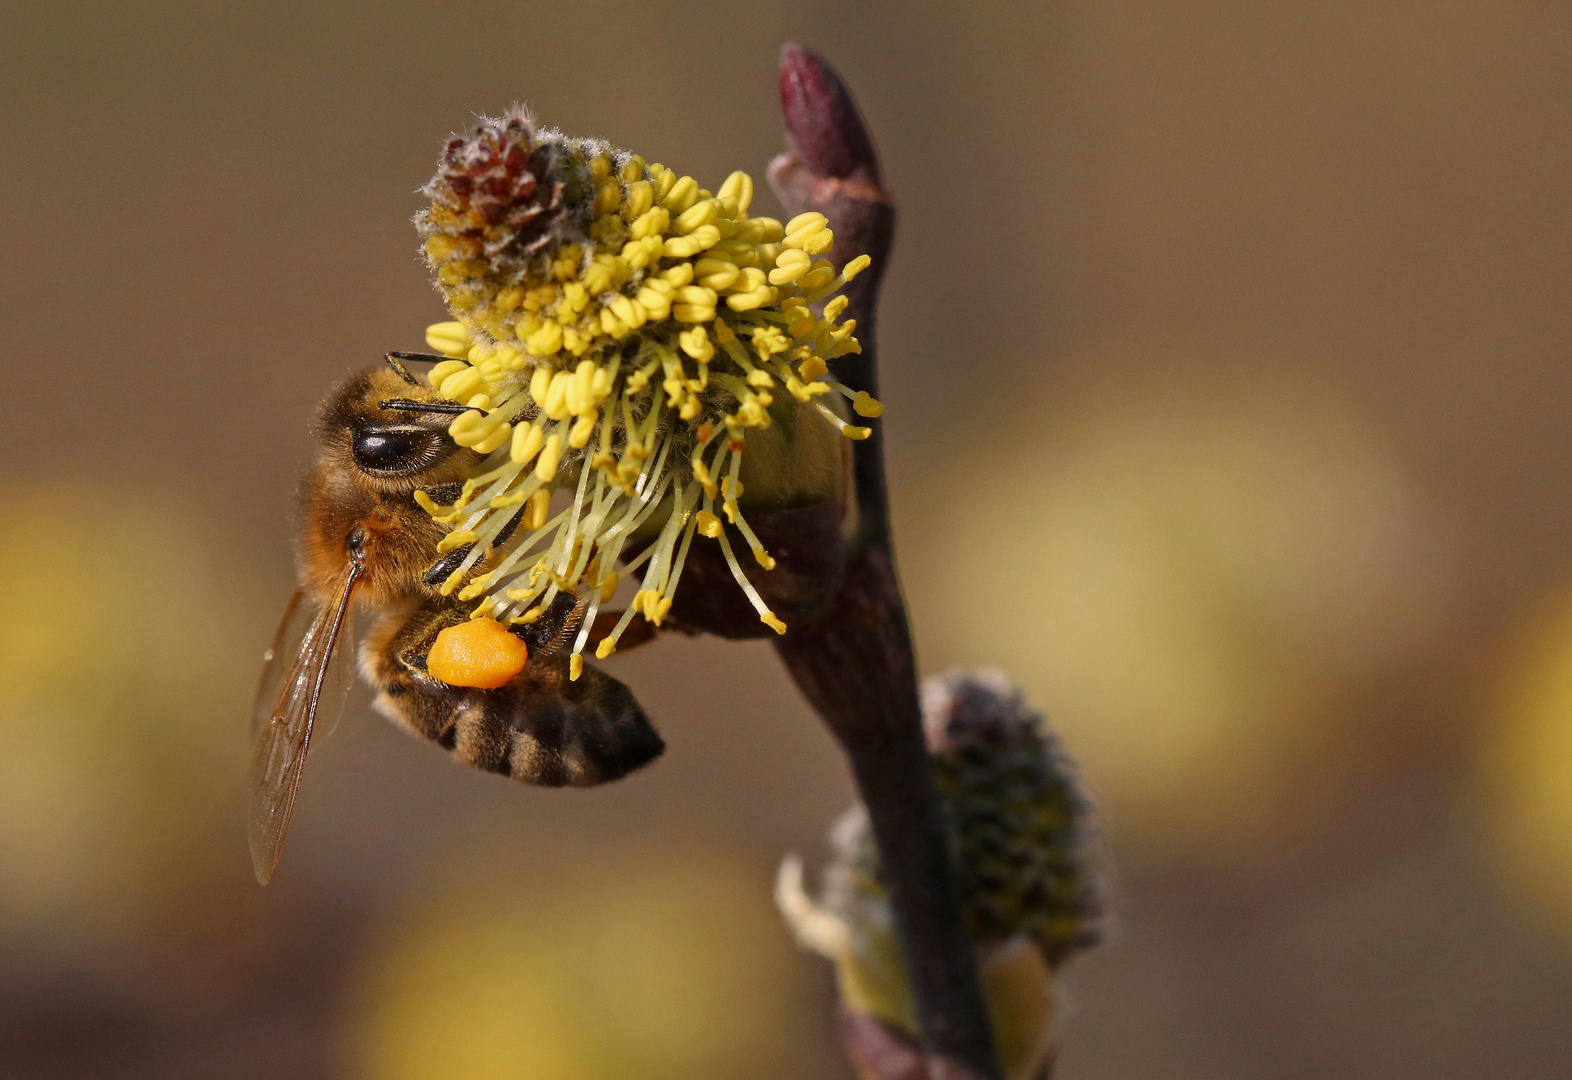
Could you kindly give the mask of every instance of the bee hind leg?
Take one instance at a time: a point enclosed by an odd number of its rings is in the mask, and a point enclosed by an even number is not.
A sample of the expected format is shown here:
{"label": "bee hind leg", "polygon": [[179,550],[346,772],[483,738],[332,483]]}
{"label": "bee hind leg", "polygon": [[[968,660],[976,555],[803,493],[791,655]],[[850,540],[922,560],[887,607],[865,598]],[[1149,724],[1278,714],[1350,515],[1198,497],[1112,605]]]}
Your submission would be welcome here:
{"label": "bee hind leg", "polygon": [[363,662],[378,689],[377,708],[407,730],[438,743],[466,763],[528,783],[546,786],[590,786],[618,779],[659,757],[665,746],[628,687],[598,669],[586,665],[578,680],[570,680],[568,655],[533,655],[525,670],[503,687],[491,690],[452,687],[432,677],[425,669],[425,657],[440,630],[464,618],[463,614],[429,605],[389,632],[368,634]]}

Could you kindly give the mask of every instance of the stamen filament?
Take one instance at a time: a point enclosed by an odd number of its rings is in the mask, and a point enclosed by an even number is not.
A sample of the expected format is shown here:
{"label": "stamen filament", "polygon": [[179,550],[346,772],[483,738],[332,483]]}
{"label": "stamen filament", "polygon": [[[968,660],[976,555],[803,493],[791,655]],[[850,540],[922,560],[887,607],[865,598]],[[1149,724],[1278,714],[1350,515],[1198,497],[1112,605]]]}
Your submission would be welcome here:
{"label": "stamen filament", "polygon": [[[716,502],[765,568],[774,564],[740,510],[742,450],[748,430],[769,428],[781,388],[800,404],[832,392],[848,398],[857,416],[876,416],[882,405],[838,383],[821,382],[829,359],[858,349],[845,297],[828,298],[867,265],[866,257],[850,260],[838,276],[825,256],[834,241],[823,214],[802,214],[787,223],[749,215],[751,181],[736,173],[713,197],[700,195],[697,181],[598,143],[538,130],[523,114],[509,114],[450,144],[419,223],[429,261],[457,319],[428,331],[430,345],[447,357],[427,379],[457,409],[448,433],[481,453],[452,506],[439,507],[425,491],[414,497],[447,530],[447,548],[474,543],[443,592],[495,555],[499,561],[460,592],[500,615],[536,616],[563,590],[583,599],[590,615],[575,637],[573,676],[599,606],[619,573],[640,570],[644,586],[601,649],[609,651],[636,611],[658,624],[675,595],[696,532],[712,535]],[[721,547],[734,576],[765,623],[784,630],[744,575],[723,529]],[[660,513],[666,515],[649,543],[619,571],[621,555]],[[494,162],[508,182],[476,184],[473,163]],[[869,435],[816,402],[818,411],[848,438]],[[574,484],[572,503],[546,521],[553,491]],[[496,543],[502,533],[540,522],[528,535]]]}

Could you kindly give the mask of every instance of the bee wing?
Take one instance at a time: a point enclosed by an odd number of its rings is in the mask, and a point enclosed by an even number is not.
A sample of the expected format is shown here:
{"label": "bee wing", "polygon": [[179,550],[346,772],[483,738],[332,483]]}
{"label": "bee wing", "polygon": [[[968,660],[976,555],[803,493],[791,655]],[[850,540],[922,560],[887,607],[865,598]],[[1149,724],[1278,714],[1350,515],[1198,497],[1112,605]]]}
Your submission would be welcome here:
{"label": "bee wing", "polygon": [[[297,589],[290,599],[270,647],[264,655],[264,663],[253,705],[249,737],[255,742],[260,732],[273,716],[285,678],[290,673],[314,622],[321,616],[321,610],[303,591]],[[342,647],[333,649],[333,658],[319,698],[314,726],[324,738],[331,733],[342,713],[344,702],[355,679],[353,607],[346,610],[339,636]]]}
{"label": "bee wing", "polygon": [[297,589],[291,597],[270,646],[264,655],[264,661],[253,705],[250,734],[253,741],[270,718],[283,680],[316,613],[315,606],[309,602],[303,590]]}
{"label": "bee wing", "polygon": [[352,650],[335,648],[349,619],[350,600],[360,573],[360,564],[353,559],[331,602],[318,611],[300,591],[292,598],[266,662],[253,715],[254,747],[250,773],[251,789],[248,813],[249,843],[257,880],[265,886],[277,866],[298,793],[301,775],[319,707],[341,708],[346,687],[332,686],[353,669],[342,662],[333,664],[335,653],[346,654]]}

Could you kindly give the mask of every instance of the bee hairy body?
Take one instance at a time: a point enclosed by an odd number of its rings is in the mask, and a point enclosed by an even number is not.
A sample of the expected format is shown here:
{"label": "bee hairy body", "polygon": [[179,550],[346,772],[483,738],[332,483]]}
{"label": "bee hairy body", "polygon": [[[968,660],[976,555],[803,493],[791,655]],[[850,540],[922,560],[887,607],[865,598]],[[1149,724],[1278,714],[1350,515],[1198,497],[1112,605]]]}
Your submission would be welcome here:
{"label": "bee hairy body", "polygon": [[[300,546],[307,579],[323,598],[343,573],[343,538],[358,525],[365,533],[365,572],[356,592],[360,608],[371,613],[371,624],[360,651],[360,673],[376,692],[375,707],[404,729],[432,740],[466,763],[540,786],[587,786],[620,778],[658,755],[664,747],[629,690],[592,666],[576,681],[568,679],[568,657],[552,655],[575,605],[565,594],[537,622],[513,628],[529,648],[530,662],[508,685],[495,690],[448,686],[426,672],[425,657],[440,630],[470,617],[466,606],[440,592],[446,560],[436,548],[445,531],[414,500],[414,491],[438,489],[450,502],[478,455],[453,445],[446,435],[448,416],[381,409],[383,400],[428,400],[431,391],[404,383],[391,368],[373,368],[353,375],[326,401],[317,423],[321,451],[303,487]],[[488,561],[482,558],[469,573],[482,572]]]}
{"label": "bee hairy body", "polygon": [[[416,594],[440,595],[423,585],[422,574],[436,558],[436,546],[445,532],[414,500],[414,491],[456,484],[476,459],[474,454],[451,445],[441,424],[378,408],[381,401],[415,396],[416,389],[403,384],[391,371],[373,369],[352,375],[324,404],[316,424],[320,450],[301,486],[297,554],[305,590],[319,600],[326,598],[345,570],[345,538],[358,524],[367,534],[366,569],[356,593],[360,606],[373,609],[390,606]],[[391,428],[420,441],[421,456],[411,463],[423,467],[410,471],[369,472],[358,463],[355,446]]]}
{"label": "bee hairy body", "polygon": [[[268,657],[252,720],[255,738],[250,824],[253,860],[259,881],[268,881],[281,853],[319,703],[327,701],[333,656],[356,608],[369,619],[358,653],[359,672],[376,693],[375,706],[402,728],[435,742],[466,764],[541,786],[590,786],[617,779],[657,758],[665,746],[627,686],[590,665],[570,679],[570,639],[579,632],[586,604],[565,591],[531,623],[508,627],[528,648],[523,669],[495,690],[448,685],[428,672],[426,658],[440,631],[470,618],[469,607],[441,589],[469,548],[443,554],[437,548],[446,531],[414,499],[418,490],[441,502],[452,502],[480,457],[455,445],[446,432],[455,404],[441,401],[397,366],[354,374],[327,399],[318,417],[319,452],[302,484],[296,544],[300,586]],[[485,572],[500,554],[489,549],[466,571],[465,578]],[[511,529],[497,535],[493,548],[504,548]]]}
{"label": "bee hairy body", "polygon": [[[450,605],[426,603],[407,614],[401,612],[381,618],[370,630],[361,649],[361,670],[378,692],[374,706],[409,732],[431,739],[469,765],[542,786],[590,786],[620,778],[660,753],[663,745],[628,688],[593,667],[586,667],[578,681],[570,680],[567,655],[549,656],[530,664],[508,684],[495,690],[449,687],[426,672],[425,657],[440,630],[468,617]],[[524,629],[532,657],[551,646],[541,625],[544,619]]]}

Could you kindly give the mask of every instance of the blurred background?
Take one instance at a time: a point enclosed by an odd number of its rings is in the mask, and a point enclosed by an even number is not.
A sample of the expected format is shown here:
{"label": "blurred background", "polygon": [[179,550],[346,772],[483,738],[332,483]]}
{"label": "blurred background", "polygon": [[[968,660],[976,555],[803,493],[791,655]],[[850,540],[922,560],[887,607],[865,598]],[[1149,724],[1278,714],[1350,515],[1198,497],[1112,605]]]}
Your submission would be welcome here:
{"label": "blurred background", "polygon": [[1572,226],[1572,13],[1551,0],[1199,0],[741,5],[467,0],[463,3],[12,4],[0,48],[0,163],[8,190],[0,324],[9,328],[0,463],[0,1069],[4,1078],[343,1077],[350,1080],[844,1077],[827,969],[793,949],[768,900],[774,865],[789,850],[820,857],[823,831],[852,797],[844,763],[765,645],[671,640],[612,662],[665,732],[669,753],[650,771],[602,791],[539,792],[466,769],[370,714],[364,693],[313,754],[287,858],[267,891],[253,884],[243,836],[245,720],[260,657],[292,586],[290,522],[314,404],[335,381],[443,317],[408,224],[446,133],[520,98],[568,132],[600,135],[708,181],[764,165],[781,144],[773,64],[785,38],[823,50],[859,95],[904,214],[882,322],[896,532],[924,666],[997,665],[1022,682],[1085,767],[1117,885],[1115,941],[1071,966],[1063,1079],[1564,1077],[1572,1056]]}

